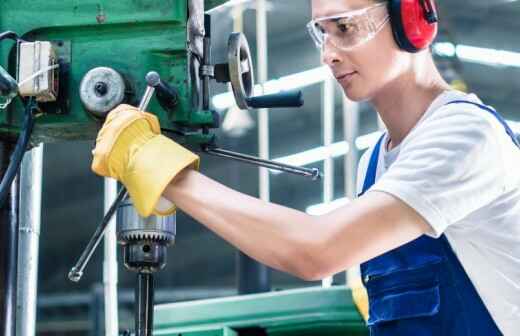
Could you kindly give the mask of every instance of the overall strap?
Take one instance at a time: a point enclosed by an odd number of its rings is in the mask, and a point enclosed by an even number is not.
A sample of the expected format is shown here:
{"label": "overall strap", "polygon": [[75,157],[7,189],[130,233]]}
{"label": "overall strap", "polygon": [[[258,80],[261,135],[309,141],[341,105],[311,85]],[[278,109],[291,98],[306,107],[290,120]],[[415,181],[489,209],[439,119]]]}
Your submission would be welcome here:
{"label": "overall strap", "polygon": [[383,134],[380,138],[373,150],[370,159],[368,167],[363,186],[362,191],[358,196],[359,197],[363,195],[367,190],[375,184],[378,163],[380,150],[383,140],[385,135]]}

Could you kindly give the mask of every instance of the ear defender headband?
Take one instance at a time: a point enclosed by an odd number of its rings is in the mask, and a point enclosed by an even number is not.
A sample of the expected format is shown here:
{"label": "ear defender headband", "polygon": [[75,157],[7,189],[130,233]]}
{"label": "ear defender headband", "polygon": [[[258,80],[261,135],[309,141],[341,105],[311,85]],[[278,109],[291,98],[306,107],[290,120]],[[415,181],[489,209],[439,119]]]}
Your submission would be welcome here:
{"label": "ear defender headband", "polygon": [[430,46],[437,34],[438,28],[438,15],[436,9],[434,0],[389,0],[389,11],[393,33],[396,42],[401,49],[413,53],[418,52]]}

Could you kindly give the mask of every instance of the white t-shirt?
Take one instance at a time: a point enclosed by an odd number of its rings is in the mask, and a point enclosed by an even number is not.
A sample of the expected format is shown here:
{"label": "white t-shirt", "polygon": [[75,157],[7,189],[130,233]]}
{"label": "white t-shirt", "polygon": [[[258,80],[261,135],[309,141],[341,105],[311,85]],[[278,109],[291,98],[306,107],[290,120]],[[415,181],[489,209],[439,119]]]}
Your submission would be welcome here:
{"label": "white t-shirt", "polygon": [[[400,199],[418,212],[431,226],[430,236],[438,237],[444,233],[490,313],[504,335],[520,335],[520,150],[514,144],[502,125],[491,113],[469,104],[454,104],[445,106],[449,101],[462,100],[482,103],[475,95],[454,91],[448,91],[437,97],[422,118],[399,146],[387,151],[388,139],[386,135],[380,150],[376,184],[368,190],[388,193]],[[373,147],[363,155],[358,168],[358,193],[361,191]]]}

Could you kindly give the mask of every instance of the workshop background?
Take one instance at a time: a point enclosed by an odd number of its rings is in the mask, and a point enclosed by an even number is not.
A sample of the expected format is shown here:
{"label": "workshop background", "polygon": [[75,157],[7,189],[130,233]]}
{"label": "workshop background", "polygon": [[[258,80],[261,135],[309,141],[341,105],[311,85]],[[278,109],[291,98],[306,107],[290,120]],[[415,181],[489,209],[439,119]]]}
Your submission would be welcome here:
{"label": "workshop background", "polygon": [[[38,296],[38,335],[101,335],[103,330],[102,251],[97,251],[81,283],[75,284],[68,281],[67,274],[86,244],[103,213],[103,180],[90,172],[92,141],[44,145],[44,174]],[[518,35],[520,28],[520,0],[477,0],[465,1],[449,0],[440,2],[441,31],[434,50],[445,77],[459,87],[478,94],[484,102],[495,107],[506,119],[520,122],[520,45]],[[157,274],[156,300],[161,303],[232,295],[236,294],[236,250],[184,214],[179,213],[177,220],[177,241],[169,250],[167,269]],[[310,5],[308,0],[268,1],[268,66],[270,79],[276,79],[321,67],[319,55],[304,27],[310,18]],[[269,124],[270,158],[280,158],[323,146],[323,81],[303,87],[305,106],[297,109],[271,110]],[[310,206],[323,202],[323,183],[291,175],[270,173],[270,198],[274,202],[304,211]],[[221,148],[257,155],[258,151],[257,111],[241,112],[232,108],[219,109],[227,129],[218,131]],[[252,53],[256,55],[255,1],[234,1],[241,5],[241,11],[229,6],[213,12],[213,56],[215,62],[224,61],[228,36],[240,12]],[[230,187],[254,196],[259,192],[258,168],[222,159],[202,156],[202,169],[204,173]],[[133,319],[132,305],[135,275],[124,270],[120,259],[119,264],[119,294],[121,327],[131,327]],[[333,199],[343,198],[346,193],[344,154],[334,157]],[[359,104],[360,120],[359,136],[367,135],[380,129],[375,115],[367,104]],[[343,98],[337,86],[334,101],[334,142],[344,141]],[[317,285],[274,271],[272,275],[272,290]],[[218,94],[227,91],[226,85],[213,85],[213,93]],[[310,162],[308,166],[323,168],[323,162]],[[335,283],[345,283],[345,276],[337,276]],[[347,174],[355,175],[355,171],[347,170]],[[519,131],[518,124],[511,123]]]}

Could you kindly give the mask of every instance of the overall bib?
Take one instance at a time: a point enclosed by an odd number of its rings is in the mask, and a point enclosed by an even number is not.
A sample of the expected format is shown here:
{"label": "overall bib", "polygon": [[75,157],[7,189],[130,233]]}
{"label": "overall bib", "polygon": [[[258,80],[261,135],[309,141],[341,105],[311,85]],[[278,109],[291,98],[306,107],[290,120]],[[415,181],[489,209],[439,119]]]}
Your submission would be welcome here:
{"label": "overall bib", "polygon": [[[398,248],[388,252],[361,265],[361,275],[369,297],[369,318],[368,323],[371,336],[426,336],[430,335],[455,336],[473,336],[480,335],[487,336],[502,335],[451,247],[445,235],[437,239],[424,235],[419,238]],[[384,135],[373,150],[360,197],[375,183],[380,150]],[[512,131],[500,115],[489,107],[468,101],[455,101],[448,104],[472,104],[490,113],[498,119],[517,146],[520,146]]]}

